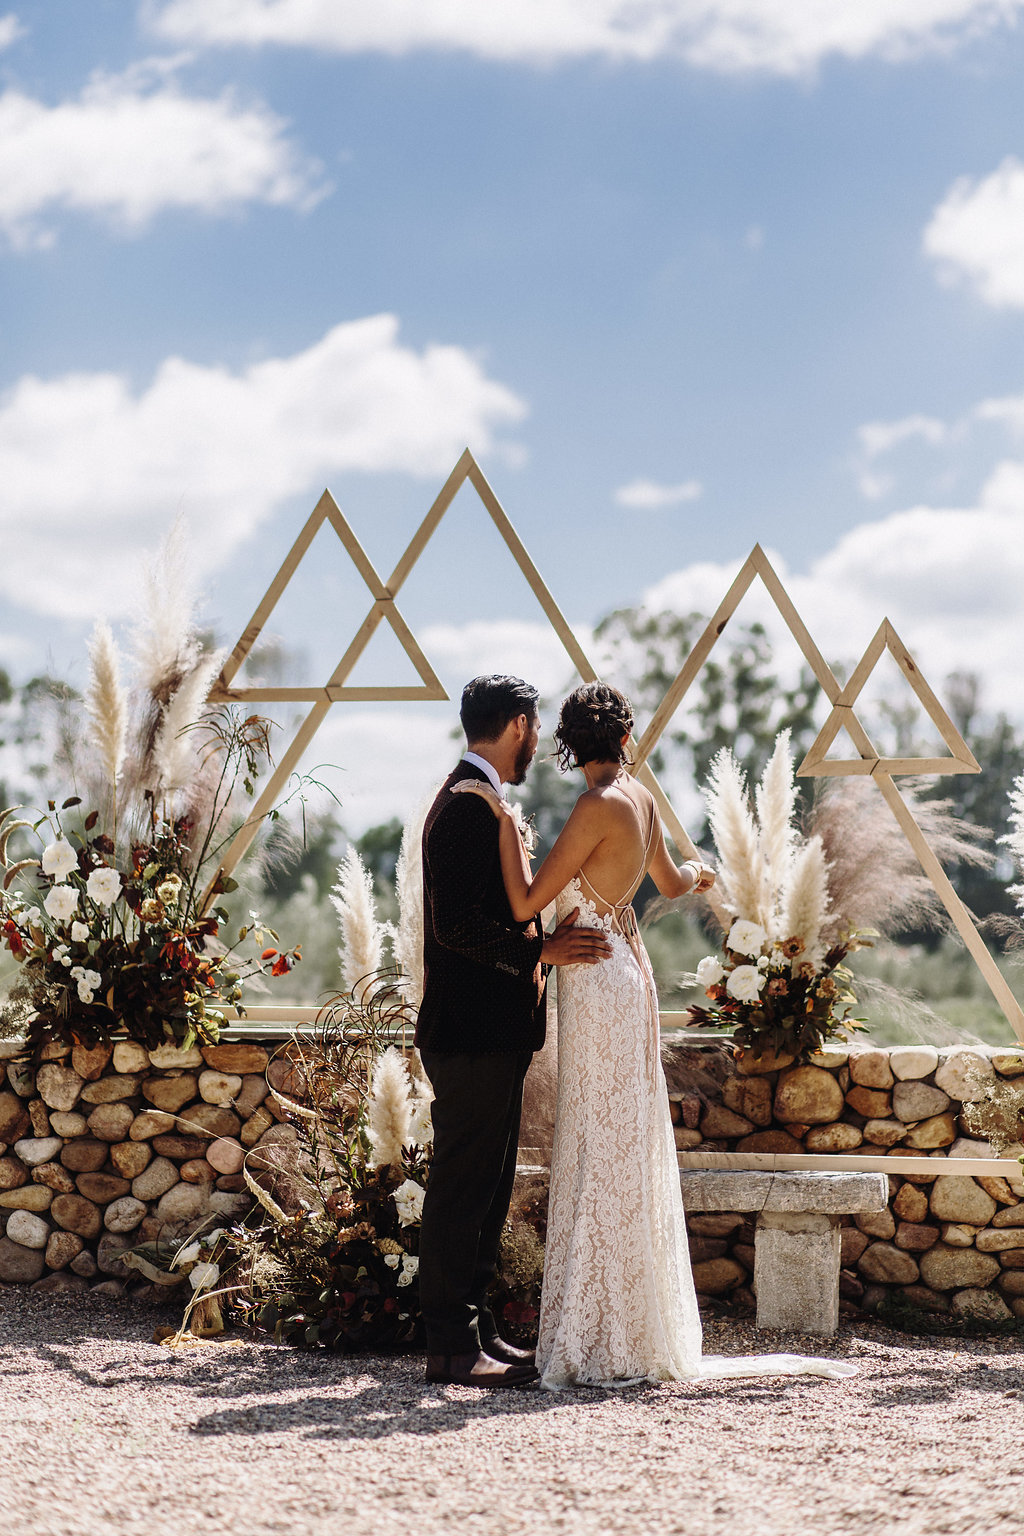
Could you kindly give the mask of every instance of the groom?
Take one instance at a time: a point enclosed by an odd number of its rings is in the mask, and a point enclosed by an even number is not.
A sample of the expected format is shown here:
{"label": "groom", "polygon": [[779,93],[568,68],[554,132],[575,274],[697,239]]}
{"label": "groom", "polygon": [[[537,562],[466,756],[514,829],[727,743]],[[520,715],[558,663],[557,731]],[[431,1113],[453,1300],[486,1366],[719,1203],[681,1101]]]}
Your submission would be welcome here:
{"label": "groom", "polygon": [[553,965],[598,963],[611,952],[607,938],[597,930],[575,928],[575,910],[546,939],[535,921],[519,925],[512,916],[500,870],[498,821],[478,795],[451,794],[451,785],[470,777],[489,782],[501,794],[505,783],[522,784],[536,751],[539,734],[538,691],[517,677],[489,676],[474,678],[463,691],[460,715],[469,750],[442,786],[426,818],[423,837],[424,937],[424,990],[415,1040],[433,1089],[433,1157],[422,1215],[419,1274],[420,1298],[427,1334],[427,1381],[486,1387],[515,1387],[536,1379],[533,1354],[502,1341],[487,1296],[496,1274],[498,1243],[508,1212],[515,1175],[523,1082],[530,1060],[545,1038],[544,969]]}

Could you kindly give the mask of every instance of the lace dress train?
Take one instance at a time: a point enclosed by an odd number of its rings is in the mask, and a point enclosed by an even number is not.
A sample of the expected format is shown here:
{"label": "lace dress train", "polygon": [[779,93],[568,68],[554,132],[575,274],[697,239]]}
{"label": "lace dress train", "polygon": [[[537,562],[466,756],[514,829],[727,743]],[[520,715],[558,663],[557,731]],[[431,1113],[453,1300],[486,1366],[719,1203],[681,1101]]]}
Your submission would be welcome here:
{"label": "lace dress train", "polygon": [[558,979],[558,1099],[551,1173],[548,1229],[537,1360],[544,1387],[683,1379],[802,1374],[846,1376],[857,1370],[844,1362],[784,1354],[740,1357],[704,1356],[689,1253],[667,1089],[660,1061],[654,978],[630,908],[621,903],[602,914],[576,877],[557,898],[558,921],[578,906],[580,924],[607,930],[613,954],[600,965],[561,967]]}

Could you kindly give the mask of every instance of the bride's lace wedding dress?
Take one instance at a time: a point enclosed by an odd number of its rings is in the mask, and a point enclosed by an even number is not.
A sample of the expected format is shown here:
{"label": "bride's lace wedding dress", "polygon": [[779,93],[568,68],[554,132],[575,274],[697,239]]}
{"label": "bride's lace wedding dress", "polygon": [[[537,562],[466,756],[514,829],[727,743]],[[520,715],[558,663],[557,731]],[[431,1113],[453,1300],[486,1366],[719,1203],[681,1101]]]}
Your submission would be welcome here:
{"label": "bride's lace wedding dress", "polygon": [[578,924],[606,929],[612,942],[612,956],[600,964],[560,967],[558,982],[558,1093],[537,1359],[544,1387],[654,1380],[793,1374],[850,1375],[857,1369],[845,1363],[799,1356],[705,1357],[691,1268],[667,1089],[660,1063],[657,998],[651,966],[628,904],[644,875],[654,828],[648,829],[643,867],[625,899],[612,905],[578,874],[557,897],[558,922],[578,906]]}

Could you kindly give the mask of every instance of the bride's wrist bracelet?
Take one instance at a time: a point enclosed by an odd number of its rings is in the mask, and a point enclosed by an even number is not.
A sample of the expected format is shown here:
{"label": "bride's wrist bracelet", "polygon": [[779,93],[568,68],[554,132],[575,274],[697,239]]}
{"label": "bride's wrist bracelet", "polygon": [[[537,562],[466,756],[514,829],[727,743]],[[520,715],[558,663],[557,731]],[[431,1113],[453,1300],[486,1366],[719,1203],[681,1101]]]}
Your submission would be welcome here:
{"label": "bride's wrist bracelet", "polygon": [[685,860],[685,865],[691,868],[693,872],[693,883],[690,889],[695,889],[703,877],[704,867],[700,861],[693,859]]}

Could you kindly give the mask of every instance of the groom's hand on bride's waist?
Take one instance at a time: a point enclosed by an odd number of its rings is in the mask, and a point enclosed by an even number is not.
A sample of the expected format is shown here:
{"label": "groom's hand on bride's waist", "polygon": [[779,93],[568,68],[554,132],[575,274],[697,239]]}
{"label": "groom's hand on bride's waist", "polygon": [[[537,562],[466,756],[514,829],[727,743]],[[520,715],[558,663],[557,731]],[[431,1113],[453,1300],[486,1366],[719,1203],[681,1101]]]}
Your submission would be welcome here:
{"label": "groom's hand on bride's waist", "polygon": [[549,937],[545,939],[540,958],[544,964],[551,966],[600,963],[612,954],[610,940],[601,930],[575,926],[579,911],[577,907],[560,923]]}

